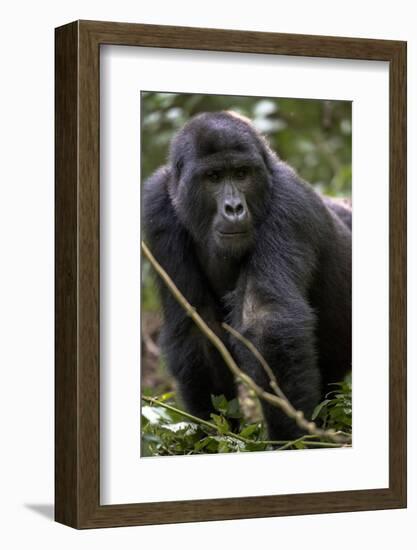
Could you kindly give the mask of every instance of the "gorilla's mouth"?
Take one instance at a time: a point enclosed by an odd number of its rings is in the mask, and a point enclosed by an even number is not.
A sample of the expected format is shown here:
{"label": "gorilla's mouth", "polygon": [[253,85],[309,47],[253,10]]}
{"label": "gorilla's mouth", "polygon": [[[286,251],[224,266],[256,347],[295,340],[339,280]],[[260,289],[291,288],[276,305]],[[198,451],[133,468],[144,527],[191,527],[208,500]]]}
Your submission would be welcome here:
{"label": "gorilla's mouth", "polygon": [[219,235],[223,238],[230,238],[246,236],[248,233],[248,231],[242,231],[228,232],[218,231]]}

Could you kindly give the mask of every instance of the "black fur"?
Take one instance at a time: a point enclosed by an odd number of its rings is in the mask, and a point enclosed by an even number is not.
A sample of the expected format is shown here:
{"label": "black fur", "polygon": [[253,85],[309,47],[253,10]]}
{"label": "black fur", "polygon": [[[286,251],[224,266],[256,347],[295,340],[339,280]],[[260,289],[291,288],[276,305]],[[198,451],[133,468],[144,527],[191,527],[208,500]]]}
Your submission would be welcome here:
{"label": "black fur", "polygon": [[[309,415],[328,389],[328,383],[340,381],[351,367],[351,211],[320,196],[273,153],[249,121],[231,113],[203,113],[190,120],[173,140],[168,163],[149,178],[144,187],[144,215],[146,239],[155,256],[188,300],[223,340],[240,366],[264,388],[270,390],[267,377],[256,359],[238,342],[227,335],[220,325],[225,320],[254,343],[274,371],[282,389],[294,406]],[[210,394],[234,397],[236,391],[233,378],[217,351],[200,332],[162,283],[160,284],[164,315],[162,347],[170,369],[177,381],[186,407],[193,413],[206,419],[212,411]],[[301,435],[295,423],[275,408],[264,404],[263,410],[271,439],[287,439]]]}

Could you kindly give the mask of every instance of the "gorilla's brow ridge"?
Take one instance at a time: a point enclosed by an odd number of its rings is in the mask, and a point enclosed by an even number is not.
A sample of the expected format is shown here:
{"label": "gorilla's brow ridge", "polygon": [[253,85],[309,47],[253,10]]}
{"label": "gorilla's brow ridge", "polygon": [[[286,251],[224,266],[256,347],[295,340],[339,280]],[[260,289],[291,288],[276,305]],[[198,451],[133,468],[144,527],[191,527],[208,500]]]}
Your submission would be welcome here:
{"label": "gorilla's brow ridge", "polygon": [[252,153],[228,152],[227,153],[221,152],[216,152],[198,159],[197,164],[200,167],[195,171],[204,171],[210,168],[221,168],[227,166],[233,167],[235,168],[244,166],[249,167],[258,168],[262,166],[262,159],[260,155]]}

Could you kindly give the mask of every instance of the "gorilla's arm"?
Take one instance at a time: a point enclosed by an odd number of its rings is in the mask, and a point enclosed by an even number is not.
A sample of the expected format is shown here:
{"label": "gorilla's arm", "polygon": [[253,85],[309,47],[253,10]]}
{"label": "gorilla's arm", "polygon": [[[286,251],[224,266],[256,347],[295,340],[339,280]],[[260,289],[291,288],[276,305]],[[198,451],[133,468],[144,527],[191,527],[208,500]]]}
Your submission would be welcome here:
{"label": "gorilla's arm", "polygon": [[[317,362],[315,335],[316,320],[313,312],[298,292],[291,292],[287,299],[283,295],[275,296],[263,301],[264,287],[253,285],[246,297],[242,307],[250,308],[248,313],[244,311],[239,323],[233,323],[239,332],[255,345],[272,369],[282,390],[294,407],[309,416],[321,398],[321,377]],[[296,424],[278,409],[264,402],[262,404],[271,439],[282,440],[298,437],[301,433]],[[254,356],[240,342],[232,341],[233,351],[239,365],[265,390],[272,392],[269,378]],[[256,308],[251,307],[250,301],[256,302]],[[283,294],[291,288],[287,287],[282,289]]]}
{"label": "gorilla's arm", "polygon": [[[200,417],[207,418],[212,411],[211,394],[215,395],[224,394],[229,400],[235,396],[235,388],[233,378],[218,352],[197,329],[194,323],[175,299],[162,281],[157,279],[164,315],[164,323],[161,336],[161,346],[169,369],[177,381],[181,394],[188,411]],[[216,306],[207,286],[205,278],[200,268],[193,249],[191,238],[178,219],[171,203],[167,189],[168,181],[171,176],[168,168],[164,167],[157,171],[145,184],[143,200],[145,205],[143,209],[146,239],[156,259],[166,271],[188,301],[221,337],[220,330],[216,314]]]}
{"label": "gorilla's arm", "polygon": [[[331,247],[335,238],[332,215],[328,212],[321,198],[312,190],[301,182],[291,169],[284,165],[278,165],[273,188],[275,195],[271,199],[272,210],[257,235],[257,244],[248,267],[247,278],[239,296],[236,296],[233,323],[235,328],[250,340],[261,353],[274,372],[281,388],[295,408],[303,411],[308,418],[320,400],[322,389],[322,378],[318,362],[317,337],[318,321],[310,301],[318,268],[328,242]],[[302,434],[294,422],[276,408],[263,403],[264,414],[269,428],[270,437],[274,439],[291,439]],[[264,389],[271,391],[268,377],[257,361],[241,344],[234,342],[235,352],[238,362]]]}

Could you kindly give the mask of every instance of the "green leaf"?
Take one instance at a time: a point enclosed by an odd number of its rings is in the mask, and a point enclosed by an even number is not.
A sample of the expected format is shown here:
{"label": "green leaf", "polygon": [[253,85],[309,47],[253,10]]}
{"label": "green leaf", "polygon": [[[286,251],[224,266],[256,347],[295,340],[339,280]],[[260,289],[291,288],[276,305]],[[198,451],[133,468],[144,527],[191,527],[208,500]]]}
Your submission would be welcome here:
{"label": "green leaf", "polygon": [[237,398],[235,398],[228,402],[227,407],[226,415],[227,417],[237,419],[242,418],[242,414],[241,414],[239,402]]}
{"label": "green leaf", "polygon": [[199,451],[203,450],[210,442],[210,436],[199,440],[194,444],[194,450],[198,452]]}
{"label": "green leaf", "polygon": [[241,432],[240,433],[241,436],[245,438],[248,438],[256,432],[257,432],[259,428],[259,424],[250,424],[246,426],[245,426]]}
{"label": "green leaf", "polygon": [[187,434],[194,433],[198,430],[198,425],[190,422],[179,422],[177,423],[165,424],[161,424],[161,428],[163,428],[179,435],[180,434],[184,435]]}
{"label": "green leaf", "polygon": [[211,436],[207,438],[208,440],[206,447],[210,452],[218,452],[218,449],[219,443],[216,437],[215,436]]}
{"label": "green leaf", "polygon": [[158,400],[162,402],[165,402],[169,400],[173,399],[173,398],[175,394],[174,392],[167,392],[158,397]]}
{"label": "green leaf", "polygon": [[330,400],[326,399],[317,405],[314,410],[312,416],[312,420],[315,420],[319,415],[323,408],[330,403]]}
{"label": "green leaf", "polygon": [[223,434],[229,431],[230,431],[230,427],[226,419],[222,416],[217,415],[212,413],[211,416],[212,419],[218,428],[219,432]]}
{"label": "green leaf", "polygon": [[142,406],[141,414],[152,424],[157,424],[162,422],[160,421],[170,421],[171,417],[168,411],[162,407],[152,406]]}
{"label": "green leaf", "polygon": [[221,395],[217,396],[211,395],[212,404],[215,409],[223,414],[227,414],[228,402],[224,395]]}
{"label": "green leaf", "polygon": [[251,441],[247,443],[246,443],[242,449],[242,451],[248,452],[255,451],[262,451],[267,450],[268,447],[266,443],[262,442]]}
{"label": "green leaf", "polygon": [[218,448],[218,452],[221,453],[226,453],[230,452],[229,443],[230,442],[226,439],[222,439],[219,441]]}

